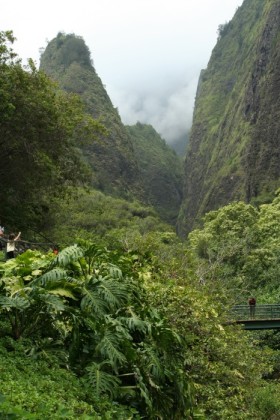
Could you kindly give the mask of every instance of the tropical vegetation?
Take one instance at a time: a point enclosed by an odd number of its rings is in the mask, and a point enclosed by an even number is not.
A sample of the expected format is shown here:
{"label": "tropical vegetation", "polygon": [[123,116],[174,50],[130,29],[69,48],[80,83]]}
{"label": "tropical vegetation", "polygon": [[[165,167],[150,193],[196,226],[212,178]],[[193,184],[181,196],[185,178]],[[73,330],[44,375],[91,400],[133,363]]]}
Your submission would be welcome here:
{"label": "tropical vegetation", "polygon": [[[230,311],[233,305],[246,302],[249,294],[255,294],[258,303],[273,303],[279,300],[279,247],[280,191],[276,191],[274,198],[265,204],[236,201],[206,214],[200,221],[200,225],[185,238],[178,237],[173,226],[151,206],[134,194],[135,179],[130,184],[124,174],[118,178],[118,170],[114,171],[115,182],[110,195],[107,182],[97,190],[89,156],[92,142],[102,142],[103,153],[116,127],[93,119],[78,96],[63,91],[31,62],[24,68],[9,46],[14,40],[12,32],[1,32],[0,50],[1,134],[0,150],[5,158],[0,195],[1,222],[9,232],[21,227],[23,239],[19,244],[16,258],[6,260],[4,249],[0,255],[0,417],[4,419],[148,419],[271,420],[280,417],[279,390],[280,361],[279,333],[273,331],[248,333],[232,322]],[[174,155],[152,128],[140,124],[130,130],[139,142],[135,148],[139,161],[146,162],[141,171],[147,182],[154,170],[158,149],[163,163],[173,162],[177,168]],[[82,40],[60,34],[56,41],[67,47],[65,55],[54,56],[58,61],[69,59],[75,68],[77,56],[82,62],[83,69],[92,72],[87,50],[79,56]],[[145,141],[153,137],[156,145],[149,156]],[[53,42],[48,53],[56,53]],[[133,159],[127,171],[136,167]],[[1,244],[8,239],[5,235],[0,238]],[[123,188],[129,188],[122,194],[116,195]],[[111,170],[103,164],[103,172]],[[58,253],[52,250],[58,245]]]}

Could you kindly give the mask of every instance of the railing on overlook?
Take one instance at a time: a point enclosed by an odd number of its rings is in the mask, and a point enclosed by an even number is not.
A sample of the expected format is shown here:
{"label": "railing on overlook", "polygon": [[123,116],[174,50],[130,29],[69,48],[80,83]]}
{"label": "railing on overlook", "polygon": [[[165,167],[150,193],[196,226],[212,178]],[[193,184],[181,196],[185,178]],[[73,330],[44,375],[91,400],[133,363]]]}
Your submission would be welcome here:
{"label": "railing on overlook", "polygon": [[261,320],[280,319],[280,304],[256,304],[253,308],[248,305],[237,305],[232,308],[230,312],[230,316],[232,320],[239,321],[243,320],[247,321],[252,320]]}
{"label": "railing on overlook", "polygon": [[[34,242],[22,240],[18,240],[17,242],[16,240],[16,248],[15,255],[16,255],[20,254],[29,249],[32,250],[40,250],[46,252],[57,247],[54,243],[50,242]],[[7,238],[0,238],[0,250],[1,250],[5,251],[8,240]]]}

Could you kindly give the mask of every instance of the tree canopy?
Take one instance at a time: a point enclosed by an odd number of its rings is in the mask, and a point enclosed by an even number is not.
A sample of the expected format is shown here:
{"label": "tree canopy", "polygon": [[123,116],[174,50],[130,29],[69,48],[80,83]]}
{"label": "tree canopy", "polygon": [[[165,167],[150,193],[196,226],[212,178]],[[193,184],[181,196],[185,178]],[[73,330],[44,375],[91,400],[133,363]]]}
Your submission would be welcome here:
{"label": "tree canopy", "polygon": [[47,208],[47,201],[55,194],[62,193],[66,185],[82,183],[86,178],[85,164],[83,164],[77,146],[90,138],[94,139],[100,127],[84,111],[83,105],[77,96],[60,91],[57,87],[43,72],[36,70],[35,66],[30,59],[28,66],[24,67],[8,45],[14,41],[12,32],[2,32],[0,39],[0,91],[1,97],[0,142],[1,164],[0,172],[1,180],[0,200],[1,204],[1,218],[8,216],[14,220],[25,219],[27,224],[35,219],[39,220]]}

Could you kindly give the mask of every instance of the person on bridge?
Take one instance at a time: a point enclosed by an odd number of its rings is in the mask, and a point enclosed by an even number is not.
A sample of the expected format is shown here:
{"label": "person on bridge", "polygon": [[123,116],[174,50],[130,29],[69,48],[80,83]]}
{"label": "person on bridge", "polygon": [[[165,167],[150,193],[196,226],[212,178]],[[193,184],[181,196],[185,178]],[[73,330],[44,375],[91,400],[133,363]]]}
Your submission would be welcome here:
{"label": "person on bridge", "polygon": [[4,247],[4,241],[1,241],[1,238],[4,238],[4,228],[5,227],[1,226],[1,220],[0,223],[0,252]]}
{"label": "person on bridge", "polygon": [[16,246],[15,242],[19,240],[21,233],[20,231],[17,236],[14,233],[10,233],[8,238],[7,245],[7,259],[10,259],[15,257],[15,254]]}
{"label": "person on bridge", "polygon": [[248,301],[249,306],[250,310],[250,318],[253,319],[255,318],[255,314],[256,300],[254,297],[250,297]]}

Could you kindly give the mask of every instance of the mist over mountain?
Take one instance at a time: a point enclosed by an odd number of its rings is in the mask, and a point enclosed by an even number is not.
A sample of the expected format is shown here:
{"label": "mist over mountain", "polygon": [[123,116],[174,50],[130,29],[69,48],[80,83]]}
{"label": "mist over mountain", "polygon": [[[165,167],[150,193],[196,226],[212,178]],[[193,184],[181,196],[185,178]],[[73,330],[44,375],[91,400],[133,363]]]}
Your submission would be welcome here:
{"label": "mist over mountain", "polygon": [[185,75],[179,75],[176,81],[171,82],[167,79],[163,78],[159,78],[156,85],[147,82],[145,89],[139,90],[135,87],[121,91],[110,87],[110,96],[114,104],[118,104],[119,111],[125,124],[132,125],[137,121],[152,125],[163,138],[173,147],[176,143],[181,142],[185,147],[187,142],[187,134],[190,129],[192,121],[195,94],[198,78],[194,77],[190,82]]}

